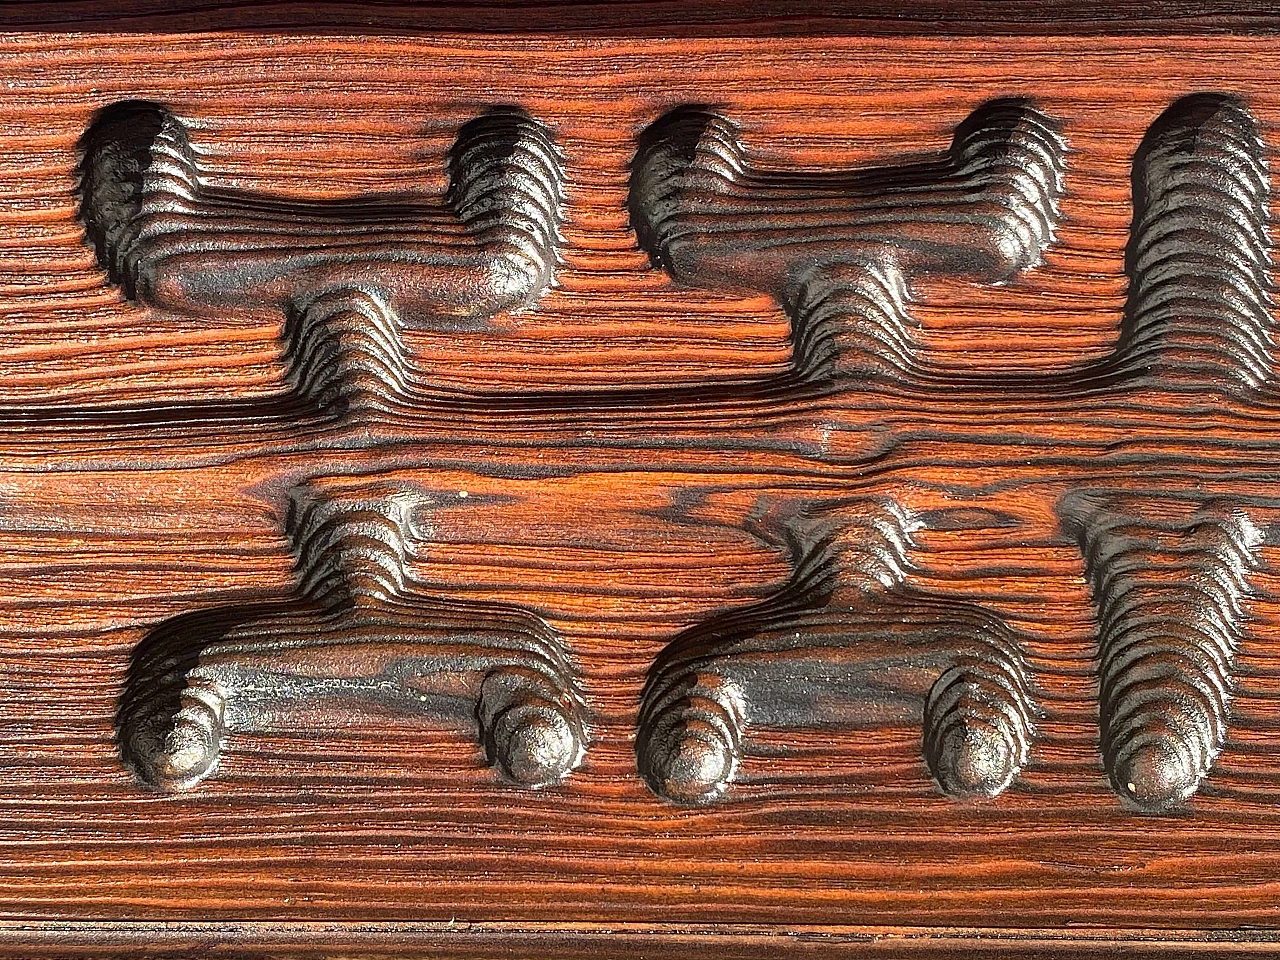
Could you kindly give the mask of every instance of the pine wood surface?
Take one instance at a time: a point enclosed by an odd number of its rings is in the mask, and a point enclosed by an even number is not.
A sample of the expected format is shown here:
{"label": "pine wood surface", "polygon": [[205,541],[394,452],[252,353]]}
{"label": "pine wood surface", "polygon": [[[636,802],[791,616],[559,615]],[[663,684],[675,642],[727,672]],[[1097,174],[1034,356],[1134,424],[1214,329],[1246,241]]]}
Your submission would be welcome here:
{"label": "pine wood surface", "polygon": [[[1154,930],[1182,931],[1187,951],[1205,932],[1280,926],[1280,756],[1275,748],[1280,701],[1280,550],[1260,546],[1227,747],[1189,806],[1154,817],[1123,808],[1106,782],[1098,745],[1097,618],[1078,547],[1062,530],[1056,504],[1075,488],[1243,497],[1267,523],[1275,517],[1276,408],[1241,398],[1180,394],[1149,382],[1080,398],[1051,378],[1113,351],[1125,299],[1133,156],[1149,127],[1176,98],[1206,90],[1242,98],[1273,161],[1280,138],[1280,54],[1265,36],[777,36],[512,35],[243,32],[40,31],[49,15],[0,39],[0,311],[0,717],[0,918],[24,925],[76,921],[496,924],[502,933],[537,924],[766,925],[820,929],[925,928],[1121,931],[1133,948]],[[158,102],[187,123],[205,169],[221,188],[311,200],[444,193],[446,152],[461,125],[495,104],[516,104],[554,132],[566,169],[566,224],[556,285],[533,307],[501,315],[489,329],[408,333],[410,351],[437,395],[388,420],[332,422],[281,404],[283,318],[265,307],[200,321],[127,301],[96,262],[76,206],[77,145],[99,108],[132,98]],[[114,721],[132,650],[157,623],[186,612],[289,596],[292,561],[284,529],[288,490],[353,474],[419,485],[434,503],[423,577],[439,595],[530,607],[562,637],[581,679],[590,731],[584,762],[560,784],[534,792],[500,781],[465,731],[376,712],[330,711],[318,725],[231,737],[216,776],[178,794],[146,788],[122,765]],[[942,277],[921,282],[911,307],[932,362],[950,371],[1032,375],[1029,388],[1006,396],[904,385],[816,396],[783,391],[744,402],[733,384],[788,368],[788,320],[769,295],[686,289],[651,264],[629,224],[627,185],[640,131],[675,105],[709,104],[733,122],[761,168],[840,170],[936,156],[975,107],[998,97],[1026,97],[1061,125],[1068,148],[1060,224],[1043,263],[999,286]],[[745,522],[762,501],[800,496],[887,498],[939,520],[912,552],[917,586],[994,611],[1024,638],[1042,713],[1028,766],[998,799],[962,804],[939,795],[921,761],[918,722],[845,733],[765,730],[729,793],[704,807],[659,799],[636,773],[635,729],[645,674],[671,639],[711,617],[767,599],[787,582],[787,558]],[[608,391],[690,388],[677,402],[614,403]],[[767,945],[683,939],[761,957]],[[895,941],[866,954],[936,955]],[[435,929],[417,948],[463,949]]]}

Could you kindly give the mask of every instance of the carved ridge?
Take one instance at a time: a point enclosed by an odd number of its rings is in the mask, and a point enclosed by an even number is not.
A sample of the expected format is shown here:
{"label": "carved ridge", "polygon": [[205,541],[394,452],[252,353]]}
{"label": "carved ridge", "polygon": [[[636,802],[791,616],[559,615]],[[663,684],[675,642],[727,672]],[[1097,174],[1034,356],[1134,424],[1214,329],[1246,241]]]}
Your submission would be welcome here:
{"label": "carved ridge", "polygon": [[[633,223],[644,249],[678,279],[700,285],[703,279],[692,261],[711,258],[723,245],[734,244],[742,259],[777,282],[784,282],[791,251],[819,245],[822,253],[838,259],[850,248],[875,254],[890,246],[920,270],[963,268],[993,280],[1006,279],[1038,262],[1053,236],[1063,184],[1065,147],[1054,123],[1024,100],[997,100],[982,106],[958,127],[946,160],[848,173],[775,173],[756,169],[745,156],[735,125],[703,106],[680,107],[658,120],[641,137],[630,182]],[[976,250],[954,251],[951,237],[927,232],[962,223],[972,217],[966,239],[982,240]],[[745,268],[725,261],[712,261],[728,278],[741,277]],[[716,238],[705,236],[704,221],[714,221]],[[768,259],[777,249],[788,253],[787,259]]]}
{"label": "carved ridge", "polygon": [[[564,199],[562,159],[545,128],[520,110],[496,109],[463,125],[449,157],[450,186],[442,207],[414,199],[361,199],[325,204],[263,197],[207,187],[200,157],[184,124],[161,105],[137,101],[117,104],[102,112],[83,138],[80,176],[81,215],[100,262],[129,298],[196,315],[215,315],[236,298],[265,306],[315,298],[335,288],[379,290],[378,269],[392,274],[401,262],[424,292],[405,298],[404,322],[414,325],[483,318],[533,302],[552,281],[558,255]],[[456,276],[457,291],[431,277],[432,273]]]}
{"label": "carved ridge", "polygon": [[1119,796],[1139,809],[1163,812],[1191,798],[1211,768],[1226,741],[1237,652],[1242,636],[1250,572],[1254,570],[1263,534],[1244,512],[1227,502],[1211,501],[1196,505],[1173,502],[1157,503],[1079,494],[1068,497],[1060,507],[1065,526],[1079,541],[1099,618],[1099,656],[1101,745],[1106,769]]}
{"label": "carved ridge", "polygon": [[327,409],[341,405],[347,409],[370,408],[385,412],[413,396],[413,375],[399,320],[378,299],[358,290],[342,290],[326,294],[288,313],[284,330],[286,380],[292,392],[316,409]]}

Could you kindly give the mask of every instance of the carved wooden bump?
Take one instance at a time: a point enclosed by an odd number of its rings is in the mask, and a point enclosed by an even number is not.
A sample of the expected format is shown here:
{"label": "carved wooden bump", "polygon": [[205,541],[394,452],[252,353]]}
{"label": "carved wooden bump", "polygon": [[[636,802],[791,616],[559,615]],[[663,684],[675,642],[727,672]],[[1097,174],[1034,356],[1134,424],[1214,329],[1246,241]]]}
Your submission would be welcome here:
{"label": "carved wooden bump", "polygon": [[1238,99],[1217,94],[1197,94],[1175,102],[1150,128],[1136,155],[1133,168],[1134,223],[1126,264],[1131,284],[1115,366],[1120,373],[1155,372],[1165,385],[1239,392],[1259,389],[1275,376],[1275,326],[1270,293],[1269,182],[1262,143],[1251,115]]}
{"label": "carved wooden bump", "polygon": [[1240,507],[1224,501],[1193,502],[1082,493],[1069,496],[1060,507],[1065,525],[1078,538],[1099,617],[1098,655],[1101,737],[1104,764],[1115,789],[1126,802],[1140,809],[1158,811],[1174,807],[1191,797],[1210,770],[1226,740],[1237,652],[1241,640],[1250,572],[1256,568],[1263,532]]}
{"label": "carved wooden bump", "polygon": [[430,596],[413,574],[424,543],[418,527],[431,502],[427,494],[403,487],[332,497],[304,487],[294,496],[288,528],[296,550],[297,595],[279,602],[205,610],[160,624],[135,650],[117,721],[123,757],[144,781],[164,789],[189,788],[215,771],[225,734],[298,725],[323,729],[324,711],[370,709],[474,726],[488,761],[510,780],[533,788],[555,783],[579,763],[585,747],[584,711],[573,669],[559,639],[541,619],[518,608],[462,602]]}
{"label": "carved wooden bump", "polygon": [[210,186],[186,124],[160,105],[132,100],[103,109],[82,139],[80,214],[100,263],[131,301],[211,321],[242,309],[278,309],[288,314],[286,345],[292,385],[310,400],[369,398],[405,393],[407,360],[400,336],[401,326],[448,330],[481,325],[498,313],[530,305],[552,284],[558,260],[565,200],[563,162],[548,130],[520,109],[496,108],[463,125],[448,158],[449,188],[443,200],[404,196],[366,197],[327,203],[282,199]]}
{"label": "carved wooden bump", "polygon": [[657,794],[684,803],[706,803],[721,795],[737,775],[754,727],[849,730],[903,722],[920,723],[923,759],[941,792],[958,799],[994,797],[1012,782],[1029,757],[1036,713],[1028,671],[1016,638],[998,618],[976,606],[933,597],[905,585],[914,519],[894,503],[861,503],[844,525],[807,521],[780,532],[794,559],[794,575],[785,589],[764,603],[713,619],[673,641],[651,669],[642,698],[636,743],[641,773]]}
{"label": "carved wooden bump", "polygon": [[[631,175],[630,208],[640,244],[681,283],[711,289],[748,289],[773,294],[793,320],[794,367],[787,377],[746,377],[716,399],[751,399],[764,382],[775,388],[841,373],[875,381],[883,388],[1008,397],[1130,388],[1138,380],[1168,389],[1254,391],[1273,377],[1275,332],[1270,303],[1267,171],[1256,126],[1240,101],[1222,94],[1199,94],[1177,101],[1152,125],[1133,159],[1134,223],[1127,256],[1130,291],[1111,356],[1053,374],[979,373],[930,363],[909,310],[913,279],[932,272],[997,283],[1036,263],[1052,241],[1064,184],[1066,148],[1056,123],[1023,100],[997,100],[980,107],[958,127],[949,153],[935,161],[845,173],[783,173],[758,169],[745,154],[730,122],[705,107],[683,107],[656,121],[640,138]],[[496,109],[464,126],[450,158],[452,187],[442,202],[383,197],[319,205],[208,188],[185,124],[157,104],[130,101],[102,111],[82,140],[81,209],[89,238],[106,268],[132,298],[207,320],[250,306],[284,311],[284,355],[290,392],[314,408],[371,408],[381,413],[443,399],[425,386],[400,333],[405,325],[452,326],[480,323],[497,311],[532,302],[553,278],[565,208],[560,155],[544,127],[518,110]],[[569,402],[639,406],[707,405],[706,394],[683,389],[636,391],[617,389],[505,398],[529,414]],[[21,410],[12,416],[27,422],[39,411]]]}

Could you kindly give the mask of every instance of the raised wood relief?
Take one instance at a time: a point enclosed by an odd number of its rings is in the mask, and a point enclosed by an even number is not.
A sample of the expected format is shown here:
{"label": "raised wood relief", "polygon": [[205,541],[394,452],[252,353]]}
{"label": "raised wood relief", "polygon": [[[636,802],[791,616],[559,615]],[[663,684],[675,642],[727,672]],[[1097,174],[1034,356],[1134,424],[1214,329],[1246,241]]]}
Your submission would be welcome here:
{"label": "raised wood relief", "polygon": [[529,305],[553,282],[564,196],[562,163],[549,133],[532,118],[515,109],[493,109],[462,127],[449,156],[449,194],[434,206],[416,198],[378,197],[325,204],[298,203],[207,187],[202,178],[200,159],[184,123],[157,103],[124,102],[103,109],[85,136],[80,174],[81,214],[100,263],[129,299],[189,316],[217,318],[221,312],[270,307],[288,315],[285,333],[289,385],[297,396],[321,407],[338,400],[376,406],[412,398],[410,363],[401,332],[403,326],[454,330],[486,324],[496,313]]}
{"label": "raised wood relief", "polygon": [[678,282],[710,289],[743,289],[773,294],[787,311],[794,329],[793,363],[799,376],[819,376],[831,369],[893,379],[917,371],[920,361],[905,303],[913,279],[942,272],[981,282],[1007,281],[1037,262],[1052,239],[1062,187],[1065,148],[1053,121],[1024,101],[994,101],[971,114],[957,129],[949,154],[944,159],[848,174],[767,173],[753,168],[728,120],[696,106],[678,108],[656,122],[642,136],[631,180],[630,211],[641,244]]}
{"label": "raised wood relief", "polygon": [[[849,174],[769,174],[754,167],[727,121],[702,107],[678,107],[642,132],[632,167],[629,207],[641,246],[682,284],[768,293],[789,313],[793,340],[790,372],[719,385],[711,404],[805,395],[810,385],[859,379],[866,389],[1027,392],[1131,389],[1138,377],[1165,391],[1261,389],[1271,376],[1272,323],[1268,296],[1267,179],[1255,123],[1234,98],[1201,93],[1176,102],[1156,121],[1135,153],[1129,303],[1112,356],[1074,371],[977,377],[930,362],[913,336],[908,304],[919,278],[940,274],[1001,284],[1038,263],[1052,242],[1067,161],[1058,125],[1027,101],[993,100],[960,123],[946,158]],[[401,331],[407,326],[460,330],[530,304],[552,283],[563,217],[564,173],[550,134],[521,110],[492,110],[464,125],[450,154],[450,193],[440,206],[382,200],[308,204],[206,187],[185,124],[154,103],[126,102],[102,110],[81,142],[80,211],[97,257],[128,298],[194,317],[269,306],[284,313],[286,394],[375,418],[432,398],[418,393]],[[295,599],[181,616],[156,628],[137,649],[118,717],[122,756],[144,781],[165,788],[189,788],[214,771],[225,735],[278,724],[290,705],[314,720],[318,703],[362,701],[476,723],[487,760],[518,784],[546,787],[582,760],[587,722],[568,652],[536,613],[434,597],[412,574],[414,516],[432,501],[406,490],[348,504],[291,499],[289,529],[297,561]],[[1033,750],[1037,688],[1018,636],[981,606],[921,592],[911,581],[908,551],[917,522],[898,503],[863,500],[774,535],[793,575],[772,599],[710,619],[673,641],[652,669],[639,711],[636,745],[640,773],[660,796],[689,803],[716,799],[735,777],[752,728],[845,730],[918,719],[923,760],[940,791],[956,799],[995,797],[1013,783]],[[1226,741],[1246,575],[1264,536],[1242,512],[1216,521],[1200,514],[1163,532],[1070,493],[1062,517],[1079,539],[1099,615],[1100,711],[1104,763],[1117,792],[1138,809],[1168,809],[1192,796]],[[529,397],[545,417],[603,401],[637,410],[690,404],[690,390]],[[522,421],[516,409],[493,420],[500,430]],[[746,445],[756,440],[749,417],[740,426]]]}
{"label": "raised wood relief", "polygon": [[0,955],[14,923],[244,923],[318,955],[429,943],[445,954],[789,956],[822,950],[951,957],[957,931],[998,928],[1010,956],[1090,935],[1140,939],[1177,930],[1212,952],[1222,931],[1280,931],[1280,543],[1278,359],[1269,169],[1280,141],[1280,54],[1268,37],[880,36],[811,30],[766,39],[684,23],[679,31],[445,33],[34,31],[1,37],[0,292]]}
{"label": "raised wood relief", "polygon": [[[296,392],[309,398],[408,398],[406,360],[398,331],[402,310],[446,326],[527,303],[549,283],[563,195],[557,157],[547,134],[518,112],[492,112],[464,127],[452,156],[452,242],[429,230],[397,249],[400,222],[441,220],[438,211],[343,204],[314,213],[303,206],[204,190],[184,126],[160,107],[129,102],[104,111],[85,138],[81,209],[99,258],[128,295],[194,315],[261,302],[291,312],[288,375]],[[643,245],[681,281],[758,288],[792,307],[794,382],[836,375],[948,381],[945,369],[926,370],[907,341],[906,301],[913,277],[942,272],[999,283],[1036,264],[1051,240],[1062,186],[1064,145],[1051,122],[1027,103],[996,101],[969,116],[945,161],[847,176],[773,177],[755,172],[723,120],[696,108],[674,110],[642,135],[631,184],[631,208]],[[144,780],[167,788],[192,786],[214,769],[224,733],[272,723],[287,702],[368,700],[476,720],[488,758],[513,781],[537,787],[557,781],[582,757],[585,724],[566,653],[547,627],[481,626],[503,614],[473,606],[461,616],[439,599],[410,614],[410,493],[349,508],[296,506],[292,529],[303,608],[224,610],[163,624],[139,646],[119,716],[123,756]],[[953,798],[993,797],[1006,789],[1029,759],[1037,694],[1018,641],[998,618],[978,607],[918,593],[907,576],[911,522],[898,507],[864,503],[811,543],[791,531],[793,579],[773,600],[708,622],[675,641],[653,670],[641,707],[636,746],[641,773],[661,796],[699,803],[721,795],[736,773],[749,727],[846,729],[919,717],[923,757],[940,790]],[[1076,391],[1126,374],[1204,388],[1260,387],[1270,374],[1265,172],[1254,124],[1239,103],[1213,94],[1182,99],[1157,120],[1136,155],[1132,284],[1123,340],[1104,367],[1068,374]],[[1064,516],[1078,531],[1100,613],[1102,751],[1115,788],[1138,807],[1161,809],[1188,799],[1225,743],[1244,573],[1262,536],[1247,518],[1221,523],[1223,546],[1165,597],[1152,555],[1135,571],[1124,546],[1106,542],[1125,522],[1072,506]],[[1209,520],[1198,519],[1164,548],[1179,557]],[[636,406],[680,399],[653,393],[616,399]],[[882,589],[842,583],[842,568]]]}
{"label": "raised wood relief", "polygon": [[1257,551],[1265,536],[1245,512],[1227,502],[1186,505],[1175,500],[1130,504],[1082,494],[1068,499],[1062,506],[1065,523],[1078,534],[1099,615],[1100,718],[1105,765],[1117,791],[1140,808],[1163,809],[1189,799],[1210,769],[1226,739],[1250,571],[1257,566]]}

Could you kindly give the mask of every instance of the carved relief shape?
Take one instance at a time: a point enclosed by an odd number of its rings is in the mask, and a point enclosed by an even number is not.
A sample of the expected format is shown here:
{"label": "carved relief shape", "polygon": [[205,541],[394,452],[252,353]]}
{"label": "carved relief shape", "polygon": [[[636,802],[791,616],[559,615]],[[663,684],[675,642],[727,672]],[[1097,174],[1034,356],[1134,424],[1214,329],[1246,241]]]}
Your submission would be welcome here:
{"label": "carved relief shape", "polygon": [[572,668],[558,638],[541,619],[522,609],[432,597],[413,575],[422,545],[417,530],[430,498],[410,488],[375,488],[334,494],[302,488],[293,497],[289,529],[295,547],[298,584],[295,597],[272,603],[199,611],[159,625],[135,650],[117,721],[123,756],[144,781],[165,789],[189,788],[214,772],[226,734],[321,723],[325,709],[354,713],[366,708],[474,727],[486,758],[510,781],[535,788],[558,781],[579,762],[585,745],[584,713]]}
{"label": "carved relief shape", "polygon": [[1066,498],[1060,508],[1067,529],[1078,538],[1099,618],[1098,656],[1101,741],[1104,764],[1116,792],[1138,809],[1158,811],[1174,807],[1192,796],[1213,765],[1226,740],[1237,654],[1244,627],[1250,573],[1256,569],[1263,532],[1242,508],[1227,502],[1080,493]]}
{"label": "carved relief shape", "polygon": [[1062,187],[1065,147],[1053,121],[1023,100],[993,101],[973,113],[957,130],[949,154],[935,161],[846,173],[775,172],[758,169],[744,152],[732,123],[703,106],[679,107],[652,125],[642,136],[631,178],[630,209],[639,240],[655,262],[681,283],[706,289],[758,291],[774,295],[792,319],[795,373],[804,379],[843,371],[865,377],[896,376],[915,365],[917,349],[905,308],[911,278],[940,273],[988,283],[1005,281],[1038,262],[1052,238]]}
{"label": "carved relief shape", "polygon": [[794,578],[780,594],[757,606],[726,615],[691,630],[668,646],[651,670],[642,699],[636,745],[641,772],[657,794],[685,803],[705,803],[721,795],[735,778],[756,726],[847,731],[905,723],[920,724],[923,761],[942,793],[960,799],[992,797],[1006,789],[1027,760],[1034,732],[1035,705],[1027,668],[1015,636],[997,617],[978,607],[925,594],[906,585],[910,539],[915,522],[896,505],[864,502],[842,508],[851,516],[846,526],[836,527],[832,519],[799,521],[782,532],[793,556]]}
{"label": "carved relief shape", "polygon": [[371,197],[324,203],[239,192],[211,186],[186,124],[161,105],[126,101],[103,110],[83,138],[79,209],[98,260],[131,301],[209,321],[245,309],[277,309],[286,315],[285,356],[292,390],[313,404],[384,405],[409,392],[410,364],[401,334],[402,327],[447,330],[481,327],[498,313],[529,306],[550,286],[557,263],[564,202],[564,177],[560,155],[547,129],[520,109],[496,108],[462,126],[448,159],[449,189],[442,201],[407,196]]}
{"label": "carved relief shape", "polygon": [[[769,443],[752,403],[765,394],[786,403],[808,386],[907,397],[905,420],[920,412],[917,401],[1053,399],[1072,410],[1083,395],[1122,390],[1221,391],[1254,398],[1273,377],[1266,176],[1260,139],[1246,108],[1232,97],[1204,94],[1177,101],[1150,128],[1134,159],[1129,302],[1110,356],[1050,375],[973,373],[932,364],[908,317],[912,283],[935,273],[997,284],[1038,263],[1054,236],[1067,148],[1056,123],[1024,101],[992,101],[962,122],[944,158],[853,173],[775,173],[753,166],[726,120],[703,108],[679,108],[641,137],[631,183],[630,207],[641,245],[681,283],[706,289],[768,292],[793,318],[794,369],[781,378],[745,378],[701,392],[678,388],[529,395],[492,407],[469,401],[472,421],[508,430],[576,409],[709,411],[734,425],[738,455]],[[292,393],[318,404],[360,404],[371,417],[450,400],[423,391],[399,335],[405,323],[455,329],[531,301],[552,279],[563,194],[559,158],[543,128],[524,114],[497,110],[464,127],[451,159],[451,193],[439,206],[354,201],[321,208],[208,189],[182,123],[150,104],[128,104],[105,112],[86,138],[82,209],[100,257],[131,297],[201,318],[238,304],[283,310]],[[434,595],[414,578],[413,493],[406,489],[330,501],[319,475],[296,502],[290,528],[298,558],[298,594],[272,604],[191,614],[158,627],[138,649],[118,719],[123,753],[144,779],[169,789],[191,785],[214,770],[224,732],[267,728],[287,715],[306,723],[335,702],[359,702],[472,724],[489,760],[513,781],[537,787],[566,775],[585,749],[584,710],[566,653],[552,630],[529,611],[467,604]],[[842,730],[919,723],[923,770],[951,798],[992,798],[1008,788],[1031,758],[1038,707],[1019,635],[983,605],[933,595],[911,584],[910,552],[917,520],[888,498],[845,503],[770,529],[795,568],[790,586],[764,603],[715,618],[674,639],[650,670],[639,711],[636,748],[640,772],[660,796],[700,804],[729,793],[760,730]],[[1128,805],[1164,811],[1191,797],[1224,745],[1243,598],[1257,543],[1253,523],[1232,509],[1201,505],[1169,527],[1085,491],[1062,501],[1063,524],[1080,543],[1098,609],[1102,748],[1107,774]],[[596,467],[634,469],[634,455],[592,442]],[[513,271],[529,282],[510,298],[492,270]],[[1152,572],[1179,563],[1185,597]],[[680,442],[657,430],[647,441],[653,451]],[[365,453],[383,442],[371,434],[355,441]]]}
{"label": "carved relief shape", "polygon": [[1243,104],[1228,95],[1197,94],[1175,102],[1151,127],[1135,155],[1133,170],[1134,219],[1126,266],[1131,284],[1115,350],[1102,360],[1046,374],[984,373],[932,363],[909,308],[914,280],[940,273],[988,283],[1001,283],[1039,262],[1052,240],[1064,189],[1066,147],[1057,123],[1023,100],[996,100],[975,111],[957,130],[949,153],[938,161],[841,174],[762,170],[745,153],[733,123],[702,106],[676,109],[645,131],[630,184],[632,219],[644,249],[680,283],[704,289],[772,294],[792,320],[795,370],[803,378],[850,377],[892,389],[994,398],[1126,389],[1137,381],[1169,389],[1254,391],[1274,372],[1274,325],[1270,302],[1267,174],[1257,127]]}

